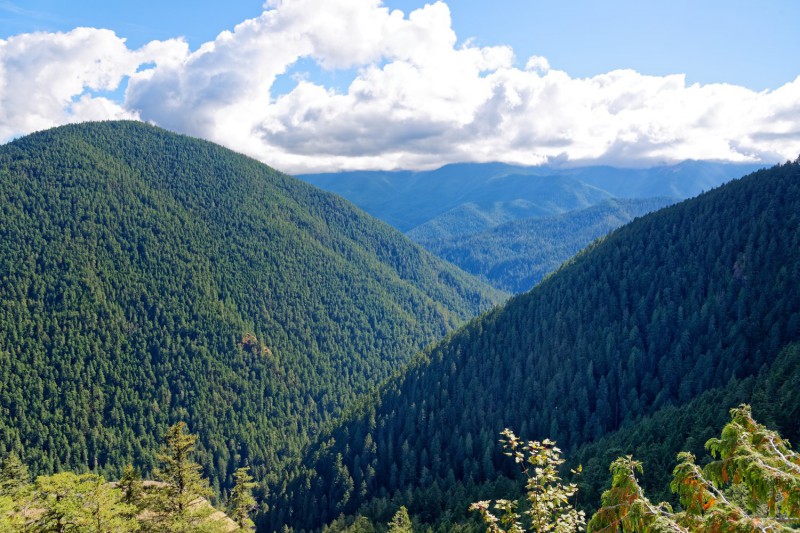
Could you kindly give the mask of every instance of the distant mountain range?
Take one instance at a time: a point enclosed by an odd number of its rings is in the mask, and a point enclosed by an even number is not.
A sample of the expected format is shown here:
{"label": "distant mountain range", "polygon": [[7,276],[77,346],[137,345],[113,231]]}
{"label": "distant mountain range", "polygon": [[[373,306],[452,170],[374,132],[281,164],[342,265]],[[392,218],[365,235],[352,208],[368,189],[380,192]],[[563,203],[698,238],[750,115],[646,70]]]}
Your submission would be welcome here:
{"label": "distant mountain range", "polygon": [[[408,232],[441,216],[454,222],[441,222],[440,226],[459,228],[463,223],[472,233],[516,219],[553,215],[592,205],[609,198],[643,198],[666,197],[681,199],[689,198],[755,170],[764,165],[687,161],[680,164],[643,169],[631,169],[596,166],[571,168],[551,167],[527,167],[496,163],[469,163],[448,165],[432,171],[366,171],[297,175],[300,179],[345,197],[372,215],[403,231]],[[450,230],[449,236],[464,235],[463,229]],[[453,217],[453,210],[461,211],[464,217]]]}
{"label": "distant mountain range", "polygon": [[497,288],[517,292],[527,290],[592,240],[632,219],[673,202],[694,196],[754,170],[760,166],[696,161],[687,161],[676,165],[641,169],[631,169],[596,166],[574,168],[514,166],[500,163],[448,165],[434,171],[416,172],[351,172],[305,175],[299,178],[343,196],[373,215],[395,226],[430,251],[483,279]]}

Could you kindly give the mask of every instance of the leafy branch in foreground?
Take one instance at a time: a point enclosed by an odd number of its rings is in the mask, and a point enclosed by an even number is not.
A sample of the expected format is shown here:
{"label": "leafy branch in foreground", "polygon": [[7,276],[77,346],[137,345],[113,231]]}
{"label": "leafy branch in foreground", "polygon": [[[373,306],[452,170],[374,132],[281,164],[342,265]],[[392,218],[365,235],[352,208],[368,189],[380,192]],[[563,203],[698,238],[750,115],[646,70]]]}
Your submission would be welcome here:
{"label": "leafy branch in foreground", "polygon": [[603,507],[595,513],[588,525],[591,532],[688,532],[692,531],[731,532],[770,532],[793,531],[800,522],[800,458],[778,434],[755,421],[747,404],[731,410],[731,421],[724,428],[720,438],[711,438],[705,446],[717,460],[701,469],[695,462],[695,456],[685,451],[678,455],[679,463],[673,471],[672,491],[679,495],[682,511],[674,512],[666,502],[655,505],[645,497],[636,477],[642,471],[641,464],[630,456],[617,459],[611,464],[612,487],[602,495]]}
{"label": "leafy branch in foreground", "polygon": [[[520,533],[529,529],[537,532],[569,533],[582,530],[585,523],[584,511],[577,511],[568,500],[578,491],[575,484],[563,485],[556,469],[565,462],[561,457],[561,450],[551,440],[522,442],[510,429],[506,429],[500,434],[504,437],[500,441],[508,451],[504,452],[518,463],[526,477],[526,502],[519,502],[507,500],[473,502],[469,509],[480,512],[489,532],[494,533]],[[521,513],[517,511],[521,507],[526,509]],[[502,513],[499,517],[494,513],[498,511]],[[571,471],[575,474],[580,472],[580,466],[577,471]]]}
{"label": "leafy branch in foreground", "polygon": [[154,473],[160,481],[143,482],[140,473],[131,465],[127,466],[119,482],[109,483],[100,475],[93,473],[77,474],[69,471],[38,477],[32,483],[27,465],[13,452],[0,461],[0,533],[35,532],[89,532],[218,533],[234,531],[252,531],[253,524],[248,515],[255,503],[251,492],[254,484],[245,467],[237,470],[235,486],[230,501],[234,520],[214,508],[206,498],[211,494],[208,482],[200,473],[200,466],[191,459],[197,436],[186,433],[186,424],[180,422],[170,427],[165,437],[166,443],[158,457],[165,466]]}

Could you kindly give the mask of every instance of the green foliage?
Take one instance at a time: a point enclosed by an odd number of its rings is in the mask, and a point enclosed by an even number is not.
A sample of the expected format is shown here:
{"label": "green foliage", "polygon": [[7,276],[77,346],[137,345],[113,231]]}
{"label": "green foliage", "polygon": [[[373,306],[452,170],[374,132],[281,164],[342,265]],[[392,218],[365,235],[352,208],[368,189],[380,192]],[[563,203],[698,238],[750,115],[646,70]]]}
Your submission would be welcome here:
{"label": "green foliage", "polygon": [[[237,524],[212,507],[205,498],[211,494],[207,481],[199,476],[199,466],[191,461],[190,457],[196,437],[185,433],[185,424],[177,423],[167,433],[165,446],[160,455],[165,467],[158,472],[163,481],[143,483],[137,471],[129,464],[119,483],[109,483],[101,476],[93,473],[79,474],[72,472],[62,472],[48,476],[39,476],[33,484],[25,476],[25,467],[12,453],[4,460],[0,488],[0,532],[28,531],[37,533],[54,532],[98,533],[151,532],[196,532],[219,533],[237,529]],[[240,529],[249,529],[245,509],[240,509],[245,513],[240,522]],[[240,475],[241,485],[246,491],[253,487]]]}
{"label": "green foliage", "polygon": [[25,530],[30,522],[29,513],[31,498],[31,485],[27,465],[21,462],[16,453],[11,452],[0,462],[0,533],[8,533]]}
{"label": "green foliage", "polygon": [[165,436],[165,443],[157,457],[163,466],[155,469],[153,473],[154,478],[162,483],[151,491],[146,504],[147,509],[153,512],[147,520],[151,529],[168,531],[194,531],[208,526],[207,522],[214,509],[209,506],[197,504],[203,499],[211,497],[212,491],[207,480],[201,474],[201,466],[192,460],[192,456],[197,436],[186,433],[186,423],[180,422],[169,428]]}
{"label": "green foliage", "polygon": [[779,515],[800,517],[800,458],[777,433],[754,421],[751,414],[750,406],[745,405],[731,411],[732,419],[723,429],[721,437],[709,440],[706,445],[714,457],[721,458],[704,469],[713,483],[719,485],[730,483],[744,483],[750,490],[751,497],[757,502],[766,502],[769,516]]}
{"label": "green foliage", "polygon": [[137,122],[108,122],[70,125],[24,137],[0,147],[0,429],[0,451],[18,451],[35,476],[63,470],[95,471],[117,479],[126,464],[136,464],[147,477],[158,462],[154,454],[167,427],[182,419],[198,431],[197,456],[218,495],[231,488],[235,469],[249,463],[258,479],[277,479],[279,470],[295,459],[309,438],[421,348],[500,299],[501,295],[420,249],[397,232],[363,214],[344,201],[224,148]]}
{"label": "green foliage", "polygon": [[413,529],[410,517],[409,518],[408,512],[405,506],[401,506],[388,524],[388,533],[413,533]]}
{"label": "green foliage", "polygon": [[228,503],[229,511],[229,515],[240,528],[249,530],[253,529],[255,525],[248,515],[256,507],[256,501],[252,494],[252,489],[256,487],[256,483],[252,482],[253,478],[248,473],[249,467],[243,467],[236,470],[234,477],[235,483],[230,495]]}
{"label": "green foliage", "polygon": [[604,201],[594,206],[552,217],[517,220],[500,225],[487,230],[463,236],[447,238],[416,238],[418,228],[408,233],[428,250],[440,257],[479,277],[497,288],[514,293],[527,291],[583,248],[593,241],[635,218],[674,203],[674,198],[654,198],[639,200],[613,199]]}
{"label": "green foliage", "polygon": [[138,531],[138,524],[129,518],[131,513],[131,507],[121,502],[121,491],[110,486],[102,477],[95,474],[84,474],[80,475],[70,472],[63,472],[50,476],[39,476],[34,484],[32,508],[40,510],[41,517],[36,520],[33,530],[40,532],[60,532],[73,531],[102,533],[110,531]]}
{"label": "green foliage", "polygon": [[796,423],[800,409],[798,390],[800,383],[800,344],[795,343],[786,347],[771,365],[766,366],[755,376],[730,381],[723,387],[707,391],[694,400],[682,406],[668,406],[651,416],[629,425],[595,442],[582,446],[570,456],[572,461],[585,465],[579,485],[583,504],[588,510],[599,507],[601,495],[608,483],[608,464],[621,455],[632,455],[643,463],[644,471],[636,477],[644,490],[655,501],[668,501],[674,506],[679,505],[679,499],[670,491],[672,460],[682,449],[696,456],[698,464],[706,464],[714,460],[704,446],[730,419],[728,406],[749,403],[757,419],[778,429],[780,433],[794,441],[800,436],[800,428]]}
{"label": "green foliage", "polygon": [[[502,512],[500,518],[491,511],[492,502],[482,501],[471,504],[470,509],[480,512],[489,532],[494,533],[521,533],[525,531],[567,533],[582,531],[585,524],[585,516],[583,511],[576,510],[569,500],[577,493],[576,484],[563,485],[557,469],[565,462],[561,457],[561,451],[551,440],[522,442],[510,429],[503,430],[501,442],[508,451],[504,453],[511,457],[521,467],[526,479],[525,487],[526,495],[525,501],[496,500],[493,505],[495,509]],[[579,467],[573,474],[581,472]]]}
{"label": "green foliage", "polygon": [[[750,406],[744,405],[731,410],[731,421],[724,427],[721,438],[711,438],[706,445],[718,459],[703,468],[699,468],[692,453],[682,452],[678,455],[678,463],[673,472],[672,490],[680,496],[682,510],[675,512],[667,502],[655,505],[645,496],[636,477],[642,470],[641,464],[630,456],[617,459],[611,466],[612,487],[602,495],[603,506],[595,514],[589,524],[590,531],[657,532],[667,531],[682,532],[696,531],[731,532],[790,531],[800,524],[800,456],[789,448],[777,433],[756,422],[752,417]],[[745,490],[731,490],[738,486]]]}
{"label": "green foliage", "polygon": [[359,515],[352,517],[346,517],[343,515],[330,523],[325,525],[322,529],[322,533],[376,533],[375,525],[365,516]]}
{"label": "green foliage", "polygon": [[[376,523],[385,523],[388,505],[405,505],[423,524],[468,523],[465,509],[470,502],[507,497],[516,472],[494,457],[495,435],[508,426],[539,439],[550,437],[571,452],[623,429],[626,436],[614,441],[615,453],[606,459],[607,449],[595,447],[580,456],[594,490],[580,490],[579,505],[591,508],[606,481],[608,463],[636,442],[651,448],[646,454],[648,486],[669,484],[658,477],[688,438],[692,453],[703,453],[702,443],[714,434],[708,423],[725,418],[725,406],[748,400],[762,407],[780,401],[784,412],[774,407],[769,414],[782,430],[796,433],[800,394],[797,383],[766,379],[783,347],[800,339],[800,231],[800,162],[761,171],[694,198],[635,220],[584,251],[535,288],[472,322],[421,354],[404,373],[388,381],[321,436],[289,478],[270,486],[269,511],[262,521],[264,529],[280,530],[286,522],[299,529],[316,529],[342,514],[360,513]],[[707,404],[693,404],[708,420],[682,413],[671,422],[668,416],[646,421],[660,412],[672,413],[712,390]],[[352,492],[343,483],[332,492],[333,480],[353,480]],[[757,391],[752,385],[763,374],[768,389]],[[642,423],[659,439],[645,439]],[[733,403],[720,401],[730,395]]]}
{"label": "green foliage", "polygon": [[125,468],[118,484],[118,486],[122,493],[122,501],[130,506],[138,512],[143,508],[144,502],[143,493],[144,489],[141,475],[133,466],[129,464]]}
{"label": "green foliage", "polygon": [[15,452],[11,452],[0,464],[0,494],[6,495],[14,497],[26,487],[30,481],[30,477],[28,467],[23,463]]}

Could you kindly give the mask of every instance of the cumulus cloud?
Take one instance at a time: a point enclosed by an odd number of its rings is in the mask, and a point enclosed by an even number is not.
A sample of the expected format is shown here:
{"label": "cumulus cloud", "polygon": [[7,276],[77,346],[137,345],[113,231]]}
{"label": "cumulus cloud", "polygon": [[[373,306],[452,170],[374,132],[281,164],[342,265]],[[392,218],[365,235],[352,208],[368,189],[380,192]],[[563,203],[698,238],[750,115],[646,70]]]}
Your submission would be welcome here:
{"label": "cumulus cloud", "polygon": [[96,94],[100,91],[116,91],[125,76],[133,74],[140,65],[174,55],[177,48],[186,47],[182,42],[153,42],[139,50],[132,51],[127,48],[124,40],[116,36],[113,31],[90,28],[78,28],[66,33],[43,33],[23,34],[0,41],[0,139],[4,140],[17,135],[69,122],[113,118],[135,118],[137,114],[120,103]]}
{"label": "cumulus cloud", "polygon": [[[649,76],[625,69],[589,78],[572,78],[568,73],[552,69],[545,57],[533,56],[519,69],[511,49],[503,46],[480,47],[468,40],[460,44],[452,27],[449,5],[438,1],[408,14],[390,10],[378,0],[270,0],[261,16],[242,23],[192,52],[182,40],[151,43],[139,50],[131,50],[111,31],[81,28],[65,34],[29,34],[0,41],[0,135],[2,139],[68,121],[134,117],[224,144],[289,172],[362,168],[423,168],[455,161],[503,161],[535,165],[549,160],[637,165],[692,159],[771,162],[797,157],[800,126],[800,78],[774,91],[757,92],[728,84],[687,85],[683,75]],[[301,59],[309,59],[325,70],[356,69],[357,74],[347,89],[340,92],[309,77],[298,77],[295,88],[284,95],[273,92],[275,81]],[[97,92],[115,90],[127,79],[125,100],[114,100]]]}

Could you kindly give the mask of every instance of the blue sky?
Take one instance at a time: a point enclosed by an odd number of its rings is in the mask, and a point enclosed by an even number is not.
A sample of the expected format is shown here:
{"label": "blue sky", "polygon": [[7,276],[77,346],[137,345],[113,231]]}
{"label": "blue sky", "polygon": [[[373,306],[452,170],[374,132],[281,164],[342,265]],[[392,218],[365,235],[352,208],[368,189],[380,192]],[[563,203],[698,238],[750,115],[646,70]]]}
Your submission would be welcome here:
{"label": "blue sky", "polygon": [[[472,38],[479,45],[509,44],[520,58],[536,55],[545,56],[552,66],[579,77],[590,76],[622,68],[629,68],[645,74],[661,75],[686,73],[688,82],[712,83],[722,82],[745,86],[755,90],[774,89],[795,79],[800,72],[800,32],[796,29],[800,16],[800,2],[793,0],[767,0],[763,2],[748,0],[672,0],[668,1],[608,0],[455,0],[450,3],[454,29],[461,40]],[[194,49],[244,20],[261,15],[263,2],[256,0],[197,1],[181,0],[123,0],[115,2],[104,0],[0,0],[0,38],[31,31],[66,31],[80,25],[112,29],[135,48],[152,40],[183,36]],[[384,4],[408,12],[426,4],[420,0],[393,0]]]}
{"label": "blue sky", "polygon": [[[800,153],[800,31],[800,2],[727,0],[648,2],[628,0],[450,1],[433,5],[417,0],[275,0],[264,9],[260,1],[192,2],[184,0],[126,1],[0,0],[0,67],[0,83],[0,141],[64,122],[109,118],[137,118],[222,143],[290,171],[354,168],[423,168],[457,160],[498,160],[535,164],[554,159],[640,166],[689,158],[774,162]],[[41,95],[29,103],[31,91]]]}

